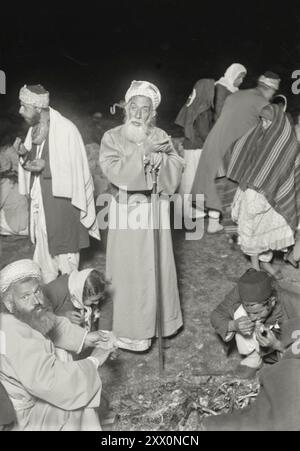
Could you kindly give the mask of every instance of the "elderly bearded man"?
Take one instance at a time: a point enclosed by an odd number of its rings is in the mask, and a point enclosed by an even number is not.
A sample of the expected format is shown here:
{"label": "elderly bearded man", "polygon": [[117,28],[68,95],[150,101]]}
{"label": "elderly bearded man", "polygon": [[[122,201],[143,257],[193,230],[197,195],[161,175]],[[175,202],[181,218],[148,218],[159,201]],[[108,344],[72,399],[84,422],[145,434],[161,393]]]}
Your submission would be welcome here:
{"label": "elderly bearded man", "polygon": [[80,327],[72,324],[65,318],[55,316],[42,292],[40,268],[31,260],[20,260],[5,267],[0,273],[0,325],[2,338],[0,361],[0,381],[5,388],[13,405],[17,418],[16,430],[54,431],[61,430],[65,431],[102,430],[95,409],[100,406],[101,382],[97,369],[106,359],[112,350],[105,351],[100,348],[93,352],[93,356],[83,360],[64,362],[58,359],[55,351],[63,349],[70,352],[79,353],[84,348],[101,345],[101,333],[88,333]]}
{"label": "elderly bearded man", "polygon": [[[151,194],[153,186],[150,170],[152,165],[158,169],[158,187],[160,211],[160,285],[163,316],[163,336],[174,335],[182,325],[182,319],[171,236],[169,212],[169,195],[174,194],[181,180],[184,162],[177,154],[168,135],[154,125],[157,107],[162,99],[157,87],[147,81],[134,81],[126,94],[125,101],[126,123],[105,133],[101,144],[100,155],[100,164],[111,185],[114,198],[110,208],[110,219],[107,250],[107,277],[112,283],[114,309],[113,320],[113,331],[117,339],[117,347],[134,351],[144,351],[150,347],[152,337],[156,336],[156,312],[154,235],[152,225]],[[140,216],[142,223],[137,226],[129,224],[134,217]],[[114,224],[115,212],[118,218]]]}
{"label": "elderly bearded man", "polygon": [[95,238],[100,240],[96,219],[94,200],[93,194],[94,188],[84,145],[80,134],[75,125],[55,110],[49,107],[49,93],[40,85],[35,86],[24,86],[20,91],[20,114],[30,126],[24,146],[18,137],[15,143],[15,148],[21,156],[19,168],[19,187],[20,193],[31,197],[31,238],[35,245],[34,259],[42,269],[44,282],[48,283],[55,279],[59,273],[68,274],[73,270],[78,268],[80,249],[89,247],[89,234]]}

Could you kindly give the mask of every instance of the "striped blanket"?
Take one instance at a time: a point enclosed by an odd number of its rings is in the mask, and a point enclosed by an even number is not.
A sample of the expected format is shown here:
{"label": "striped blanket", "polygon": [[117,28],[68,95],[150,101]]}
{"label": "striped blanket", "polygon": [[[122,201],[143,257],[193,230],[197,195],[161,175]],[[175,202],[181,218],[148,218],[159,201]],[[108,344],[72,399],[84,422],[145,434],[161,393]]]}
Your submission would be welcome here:
{"label": "striped blanket", "polygon": [[233,149],[227,172],[227,177],[239,184],[240,188],[244,191],[248,188],[253,189],[264,195],[270,204],[279,214],[283,216],[293,230],[297,229],[300,219],[300,161],[299,146],[295,132],[286,115],[280,107],[276,105],[271,106],[274,111],[274,119],[270,127],[266,130],[263,129],[261,123],[237,141]]}

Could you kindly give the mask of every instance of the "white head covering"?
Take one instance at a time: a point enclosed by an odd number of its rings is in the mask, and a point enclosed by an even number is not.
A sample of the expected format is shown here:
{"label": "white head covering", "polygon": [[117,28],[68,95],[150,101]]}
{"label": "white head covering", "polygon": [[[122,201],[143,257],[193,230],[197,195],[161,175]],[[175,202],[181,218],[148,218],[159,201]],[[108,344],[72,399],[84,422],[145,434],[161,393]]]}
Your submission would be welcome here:
{"label": "white head covering", "polygon": [[273,75],[272,77],[271,73],[266,72],[266,73],[260,76],[258,82],[258,83],[263,85],[276,91],[279,89],[280,85],[280,78],[276,75],[279,78],[273,78]]}
{"label": "white head covering", "polygon": [[154,110],[156,110],[160,104],[161,102],[161,94],[158,88],[153,84],[147,81],[137,81],[133,80],[132,83],[125,96],[125,100],[126,104],[130,101],[132,97],[137,96],[143,96],[147,97],[151,99]]}
{"label": "white head covering", "polygon": [[71,300],[75,308],[81,310],[86,308],[83,301],[83,292],[85,283],[87,279],[90,274],[94,269],[93,268],[89,268],[81,271],[75,270],[70,273],[68,285],[69,291],[71,296]]}
{"label": "white head covering", "polygon": [[83,292],[85,283],[89,275],[94,269],[93,268],[89,268],[81,271],[75,270],[71,272],[69,278],[68,285],[70,296],[71,301],[75,308],[79,310],[84,311],[84,318],[85,328],[90,331],[92,323],[92,308],[89,306],[85,306],[83,300]]}
{"label": "white head covering", "polygon": [[21,89],[19,94],[19,98],[21,102],[25,103],[25,104],[33,106],[37,108],[48,108],[49,106],[49,92],[44,89],[42,85],[38,85],[30,86],[25,85]]}
{"label": "white head covering", "polygon": [[242,65],[237,63],[234,63],[227,69],[223,77],[214,84],[220,84],[227,88],[229,91],[233,93],[238,91],[239,89],[238,87],[234,86],[234,83],[238,77],[241,73],[247,73],[247,69]]}
{"label": "white head covering", "polygon": [[41,271],[39,267],[33,260],[27,259],[23,259],[12,263],[3,268],[0,272],[0,293],[3,294],[12,284],[23,280],[30,277],[39,279],[40,281],[42,278]]}

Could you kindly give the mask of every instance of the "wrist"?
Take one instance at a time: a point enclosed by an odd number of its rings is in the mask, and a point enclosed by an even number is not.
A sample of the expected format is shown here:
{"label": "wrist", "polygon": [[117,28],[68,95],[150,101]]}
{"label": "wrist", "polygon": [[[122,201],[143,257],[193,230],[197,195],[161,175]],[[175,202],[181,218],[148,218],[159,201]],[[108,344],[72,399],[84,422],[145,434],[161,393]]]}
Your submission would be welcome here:
{"label": "wrist", "polygon": [[233,319],[232,321],[229,321],[228,326],[228,332],[236,332],[237,330],[236,323]]}

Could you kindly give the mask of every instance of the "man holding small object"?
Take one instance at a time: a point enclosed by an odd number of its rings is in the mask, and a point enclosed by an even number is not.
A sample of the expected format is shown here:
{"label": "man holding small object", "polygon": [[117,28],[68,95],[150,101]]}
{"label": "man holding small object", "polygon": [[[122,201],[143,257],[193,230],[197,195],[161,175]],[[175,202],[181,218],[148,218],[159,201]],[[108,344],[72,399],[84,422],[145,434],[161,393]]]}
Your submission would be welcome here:
{"label": "man holding small object", "polygon": [[34,260],[42,269],[44,282],[48,283],[56,279],[59,274],[68,274],[79,268],[80,250],[89,247],[89,235],[100,240],[99,231],[97,225],[94,201],[94,187],[85,148],[80,134],[76,126],[57,111],[50,107],[50,94],[41,85],[25,86],[20,89],[20,108],[19,113],[30,127],[24,143],[18,137],[13,145],[20,157],[19,172],[19,192],[31,198],[30,209],[30,232],[31,240],[35,245]]}
{"label": "man holding small object", "polygon": [[177,154],[168,135],[162,130],[155,126],[156,110],[161,100],[161,95],[157,87],[146,81],[133,81],[125,97],[125,124],[108,131],[103,138],[100,151],[100,164],[111,185],[112,201],[110,207],[107,252],[107,279],[111,281],[114,308],[113,319],[113,331],[117,339],[118,347],[133,351],[145,351],[150,347],[152,337],[156,336],[156,308],[153,215],[151,200],[153,185],[152,170],[158,171],[158,186],[160,218],[159,240],[160,244],[161,289],[160,293],[163,312],[163,322],[162,326],[163,336],[174,335],[182,325],[182,317],[179,298],[175,265],[173,253],[169,213],[170,204],[168,196],[174,194],[181,180],[184,162]]}
{"label": "man holding small object", "polygon": [[272,279],[266,272],[250,269],[240,278],[236,287],[226,296],[224,301],[214,310],[211,316],[211,321],[213,326],[225,343],[229,343],[235,338],[239,353],[244,357],[235,374],[244,379],[255,377],[256,373],[262,366],[263,360],[267,358],[272,361],[274,352],[282,352],[282,346],[280,340],[281,330],[281,326],[285,318],[284,310],[272,286]]}

